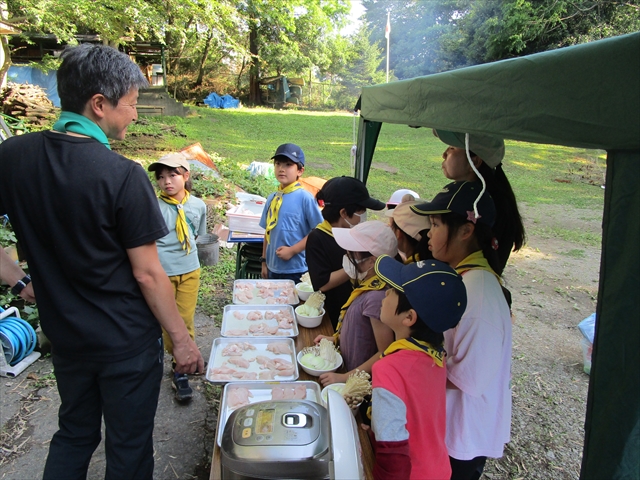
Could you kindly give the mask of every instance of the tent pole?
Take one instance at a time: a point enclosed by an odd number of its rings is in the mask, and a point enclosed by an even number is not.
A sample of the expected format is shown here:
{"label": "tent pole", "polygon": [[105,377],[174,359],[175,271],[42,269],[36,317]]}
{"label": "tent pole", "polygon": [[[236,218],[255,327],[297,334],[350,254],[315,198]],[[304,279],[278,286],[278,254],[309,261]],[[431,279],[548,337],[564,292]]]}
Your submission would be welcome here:
{"label": "tent pole", "polygon": [[640,281],[640,204],[640,151],[608,151],[607,174],[604,206],[602,248],[597,310],[597,317],[585,423],[585,440],[580,478],[586,480],[640,478],[640,375],[638,371],[640,364],[640,297],[637,292]]}

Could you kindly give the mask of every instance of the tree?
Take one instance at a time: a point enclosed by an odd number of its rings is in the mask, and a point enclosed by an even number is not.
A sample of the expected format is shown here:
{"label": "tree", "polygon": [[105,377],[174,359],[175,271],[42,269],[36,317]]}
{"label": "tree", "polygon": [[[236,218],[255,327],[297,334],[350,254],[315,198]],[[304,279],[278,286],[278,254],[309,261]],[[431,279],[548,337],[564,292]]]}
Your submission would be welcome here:
{"label": "tree", "polygon": [[468,65],[493,61],[516,56],[525,55],[636,31],[640,29],[640,7],[636,1],[586,0],[477,0],[470,2],[467,12],[459,19],[454,30],[442,41],[443,49],[450,64]]}
{"label": "tree", "polygon": [[96,33],[106,42],[112,45],[119,45],[128,40],[159,37],[163,26],[163,17],[150,2],[142,0],[112,0],[108,2],[95,2],[91,0],[8,0],[8,9],[11,17],[21,19],[19,25],[25,32],[54,34],[62,42],[75,43],[75,34]]}
{"label": "tree", "polygon": [[371,30],[371,38],[373,42],[385,42],[384,32],[387,19],[387,12],[390,12],[390,68],[400,80],[442,71],[447,66],[442,60],[440,45],[440,38],[452,29],[454,25],[452,18],[456,16],[460,7],[458,1],[447,0],[427,1],[409,1],[399,2],[392,0],[363,0],[362,4],[367,9],[364,17]]}
{"label": "tree", "polygon": [[341,25],[348,12],[348,2],[344,0],[327,0],[320,2],[313,0],[247,0],[239,3],[239,10],[246,20],[248,25],[250,62],[249,75],[249,101],[254,104],[261,104],[259,84],[260,79],[269,74],[280,74],[284,72],[291,74],[300,74],[313,66],[326,61],[326,54],[322,43],[335,27]]}
{"label": "tree", "polygon": [[332,52],[331,62],[322,73],[325,79],[340,84],[341,88],[336,89],[331,96],[335,107],[348,109],[353,108],[363,87],[385,82],[386,74],[380,68],[385,58],[378,42],[372,43],[370,39],[371,33],[367,25],[363,24],[356,34],[348,38],[336,38],[330,44]]}

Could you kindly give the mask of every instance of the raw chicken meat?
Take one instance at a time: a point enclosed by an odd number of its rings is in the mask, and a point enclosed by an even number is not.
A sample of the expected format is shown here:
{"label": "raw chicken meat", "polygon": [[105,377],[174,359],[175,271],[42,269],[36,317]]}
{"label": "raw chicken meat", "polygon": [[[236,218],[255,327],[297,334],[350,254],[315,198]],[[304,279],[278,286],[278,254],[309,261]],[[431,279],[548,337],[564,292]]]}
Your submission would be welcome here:
{"label": "raw chicken meat", "polygon": [[244,350],[240,345],[236,344],[229,344],[224,348],[222,352],[222,356],[242,356]]}
{"label": "raw chicken meat", "polygon": [[236,329],[238,330],[227,330],[225,333],[226,335],[231,336],[247,336],[249,332],[247,331],[249,330],[242,330]]}
{"label": "raw chicken meat", "polygon": [[233,314],[234,317],[239,320],[243,320],[245,318],[245,314],[242,312],[238,310],[235,310]]}
{"label": "raw chicken meat", "polygon": [[294,388],[294,394],[293,398],[296,399],[305,399],[307,394],[307,390],[305,385],[296,385]]}
{"label": "raw chicken meat", "polygon": [[269,351],[275,354],[292,354],[291,348],[290,347],[288,343],[284,342],[273,342],[275,343],[271,343],[265,348]]}
{"label": "raw chicken meat", "polygon": [[244,351],[252,350],[256,350],[256,347],[247,342],[239,342],[237,343],[231,343],[226,346],[222,352],[222,356],[242,356]]}
{"label": "raw chicken meat", "polygon": [[236,302],[245,304],[249,302],[249,299],[244,291],[239,291],[235,294]]}
{"label": "raw chicken meat", "polygon": [[276,372],[273,370],[265,370],[261,372],[259,372],[258,378],[261,380],[273,380]]}
{"label": "raw chicken meat", "polygon": [[306,387],[305,385],[297,385],[293,388],[288,386],[284,387],[272,387],[272,400],[282,400],[301,399],[305,399],[307,394]]}
{"label": "raw chicken meat", "polygon": [[237,372],[231,375],[236,379],[249,380],[256,380],[258,374],[255,372]]}
{"label": "raw chicken meat", "polygon": [[278,325],[270,326],[262,321],[261,323],[254,325],[249,326],[249,332],[254,335],[260,336],[265,335],[275,335],[279,329]]}
{"label": "raw chicken meat", "polygon": [[293,366],[291,362],[283,359],[278,358],[274,358],[272,361],[276,366],[277,371],[278,370],[283,370],[292,368]]}
{"label": "raw chicken meat", "polygon": [[244,358],[240,357],[233,357],[228,360],[228,362],[239,367],[244,368],[249,368],[250,364],[248,360]]}
{"label": "raw chicken meat", "polygon": [[293,327],[293,323],[291,320],[284,318],[286,319],[283,319],[278,322],[278,326],[283,329],[290,329]]}
{"label": "raw chicken meat", "polygon": [[266,320],[270,320],[276,318],[276,314],[272,311],[271,310],[267,310],[265,313],[265,318]]}
{"label": "raw chicken meat", "polygon": [[210,376],[212,380],[227,381],[231,380],[234,378],[230,375],[232,374],[212,374]]}
{"label": "raw chicken meat", "polygon": [[256,356],[256,360],[261,367],[261,368],[265,369],[270,368],[270,364],[275,370],[275,365],[272,360],[268,357],[260,355]]}
{"label": "raw chicken meat", "polygon": [[280,369],[276,370],[275,375],[278,376],[284,377],[289,376],[293,376],[295,372],[294,368],[292,367],[288,369]]}
{"label": "raw chicken meat", "polygon": [[236,373],[236,370],[229,367],[223,366],[219,367],[217,367],[211,368],[210,372],[214,374],[231,374]]}
{"label": "raw chicken meat", "polygon": [[262,320],[263,318],[263,316],[261,312],[259,311],[250,311],[247,316],[246,318],[251,321]]}
{"label": "raw chicken meat", "polygon": [[249,397],[253,397],[253,395],[248,389],[243,387],[238,388],[230,389],[228,393],[227,403],[229,407],[234,409],[243,406],[250,404]]}

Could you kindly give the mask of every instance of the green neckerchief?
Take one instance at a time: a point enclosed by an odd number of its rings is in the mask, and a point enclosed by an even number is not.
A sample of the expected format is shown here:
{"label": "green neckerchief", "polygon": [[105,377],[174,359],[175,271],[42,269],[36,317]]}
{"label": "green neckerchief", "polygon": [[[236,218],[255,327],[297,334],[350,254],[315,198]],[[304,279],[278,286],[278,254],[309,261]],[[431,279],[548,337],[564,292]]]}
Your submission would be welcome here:
{"label": "green neckerchief", "polygon": [[53,126],[53,130],[64,133],[71,132],[87,136],[96,140],[103,144],[109,149],[111,149],[108,138],[99,126],[88,118],[82,115],[67,111],[62,111],[60,117]]}
{"label": "green neckerchief", "polygon": [[445,353],[443,348],[436,349],[426,342],[411,337],[395,341],[382,353],[381,358],[400,350],[405,350],[418,351],[426,354],[434,359],[436,365],[442,367],[444,363]]}

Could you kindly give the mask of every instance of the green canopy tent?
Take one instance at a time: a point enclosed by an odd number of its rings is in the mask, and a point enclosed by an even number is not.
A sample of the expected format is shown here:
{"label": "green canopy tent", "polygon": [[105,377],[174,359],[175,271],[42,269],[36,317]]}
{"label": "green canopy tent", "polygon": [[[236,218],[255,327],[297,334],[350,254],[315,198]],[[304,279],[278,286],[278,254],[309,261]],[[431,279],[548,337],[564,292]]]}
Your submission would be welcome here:
{"label": "green canopy tent", "polygon": [[607,150],[607,171],[603,223],[603,236],[597,311],[597,322],[587,406],[581,479],[640,478],[640,296],[638,292],[640,285],[640,32],[581,45],[418,78],[364,88],[360,100],[361,113],[356,156],[356,177],[366,182],[381,125],[385,122],[471,133],[485,134],[522,141]]}

